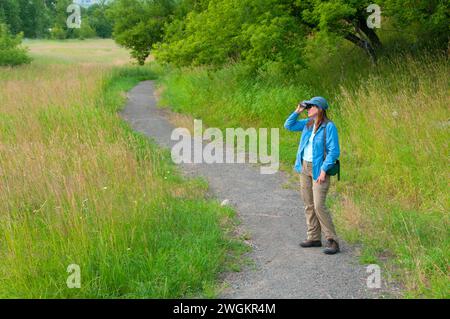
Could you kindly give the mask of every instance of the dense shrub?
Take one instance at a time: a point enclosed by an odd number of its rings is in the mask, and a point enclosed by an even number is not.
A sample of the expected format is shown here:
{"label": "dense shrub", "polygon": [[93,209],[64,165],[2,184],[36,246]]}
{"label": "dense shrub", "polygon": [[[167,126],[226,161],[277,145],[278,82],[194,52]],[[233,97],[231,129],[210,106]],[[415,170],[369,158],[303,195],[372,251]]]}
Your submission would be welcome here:
{"label": "dense shrub", "polygon": [[77,29],[76,28],[75,34],[79,39],[84,40],[82,39],[95,38],[96,36],[96,32],[91,26],[89,22],[85,21],[83,21],[81,25],[81,28]]}
{"label": "dense shrub", "polygon": [[0,24],[0,65],[5,66],[13,66],[32,62],[31,59],[27,54],[27,49],[21,46],[22,38],[22,34],[15,36],[12,35],[9,30],[5,24]]}
{"label": "dense shrub", "polygon": [[66,37],[66,33],[64,29],[59,26],[55,25],[52,29],[51,27],[50,35],[52,39],[61,40],[65,39]]}

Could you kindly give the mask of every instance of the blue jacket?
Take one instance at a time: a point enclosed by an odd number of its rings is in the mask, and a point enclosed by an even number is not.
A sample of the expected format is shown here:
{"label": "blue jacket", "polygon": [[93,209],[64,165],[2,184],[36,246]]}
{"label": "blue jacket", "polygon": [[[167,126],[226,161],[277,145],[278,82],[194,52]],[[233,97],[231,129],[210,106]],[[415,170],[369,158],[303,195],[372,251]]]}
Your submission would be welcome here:
{"label": "blue jacket", "polygon": [[[319,177],[321,170],[325,172],[330,169],[335,162],[339,157],[340,151],[337,128],[333,122],[329,121],[328,123],[322,123],[313,139],[313,152],[312,173],[314,181]],[[311,135],[313,128],[313,124],[308,128],[306,125],[309,119],[298,120],[299,115],[294,111],[287,119],[285,122],[284,127],[290,131],[294,131],[303,132],[299,145],[296,158],[295,169],[299,174],[302,169],[303,158],[302,158],[304,149]],[[325,124],[327,129],[326,136],[326,147],[327,155],[324,161],[324,134]]]}

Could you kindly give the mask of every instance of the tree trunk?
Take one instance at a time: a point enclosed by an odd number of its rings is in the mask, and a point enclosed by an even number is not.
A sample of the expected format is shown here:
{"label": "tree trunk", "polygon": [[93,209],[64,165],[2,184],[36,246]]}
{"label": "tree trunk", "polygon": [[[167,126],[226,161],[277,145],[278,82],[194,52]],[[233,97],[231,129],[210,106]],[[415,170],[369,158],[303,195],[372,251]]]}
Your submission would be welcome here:
{"label": "tree trunk", "polygon": [[378,50],[382,48],[382,44],[378,36],[374,30],[375,29],[369,28],[367,25],[367,21],[363,19],[365,18],[360,18],[358,22],[358,26],[361,31],[366,35],[370,42],[372,46],[375,50]]}
{"label": "tree trunk", "polygon": [[377,62],[377,51],[382,48],[382,44],[378,36],[375,31],[367,26],[367,22],[364,15],[362,15],[357,18],[355,28],[357,34],[348,33],[345,38],[364,50],[369,56],[374,64],[378,63]]}
{"label": "tree trunk", "polygon": [[375,64],[377,63],[377,56],[376,52],[374,48],[370,42],[355,35],[351,33],[348,33],[344,38],[353,43],[364,50],[369,56],[370,57],[372,62]]}

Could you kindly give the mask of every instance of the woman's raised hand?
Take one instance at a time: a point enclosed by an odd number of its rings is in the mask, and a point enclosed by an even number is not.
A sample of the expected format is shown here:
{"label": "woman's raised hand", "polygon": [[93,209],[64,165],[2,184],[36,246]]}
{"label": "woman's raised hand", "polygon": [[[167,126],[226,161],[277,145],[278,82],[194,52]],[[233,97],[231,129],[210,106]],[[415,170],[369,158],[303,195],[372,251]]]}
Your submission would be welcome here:
{"label": "woman's raised hand", "polygon": [[297,106],[296,110],[294,111],[298,114],[300,114],[305,109],[303,106],[302,107],[300,102]]}

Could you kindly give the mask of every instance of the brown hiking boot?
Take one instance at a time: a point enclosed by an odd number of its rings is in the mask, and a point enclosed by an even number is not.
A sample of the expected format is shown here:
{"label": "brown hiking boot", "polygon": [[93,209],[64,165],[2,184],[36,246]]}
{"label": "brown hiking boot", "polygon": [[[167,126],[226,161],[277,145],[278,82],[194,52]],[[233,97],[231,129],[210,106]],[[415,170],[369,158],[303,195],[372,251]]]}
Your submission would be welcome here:
{"label": "brown hiking boot", "polygon": [[300,246],[304,248],[315,247],[321,247],[322,245],[321,241],[319,240],[314,241],[312,240],[306,240],[302,242],[301,241]]}
{"label": "brown hiking boot", "polygon": [[339,245],[336,241],[332,239],[328,239],[326,245],[326,247],[323,252],[330,255],[335,254],[340,251]]}

